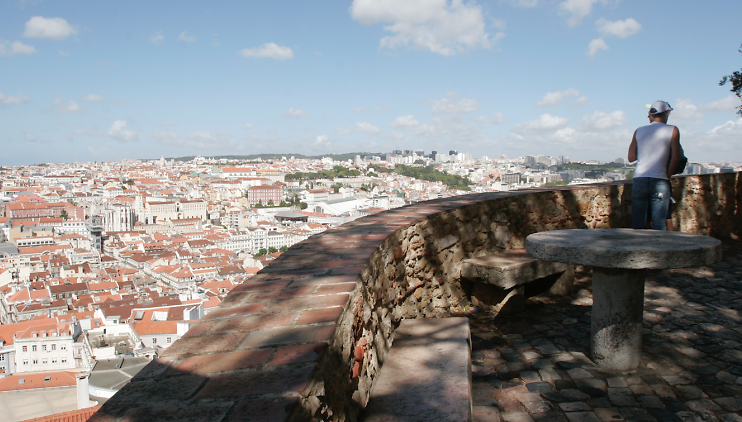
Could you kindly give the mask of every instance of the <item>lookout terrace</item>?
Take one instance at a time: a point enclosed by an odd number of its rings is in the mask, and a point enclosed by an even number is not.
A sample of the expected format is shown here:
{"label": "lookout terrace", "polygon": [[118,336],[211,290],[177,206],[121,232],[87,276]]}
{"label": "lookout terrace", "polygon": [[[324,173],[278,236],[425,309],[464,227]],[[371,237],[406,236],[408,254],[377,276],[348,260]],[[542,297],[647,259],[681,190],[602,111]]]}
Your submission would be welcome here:
{"label": "lookout terrace", "polygon": [[[470,420],[484,421],[714,420],[737,421],[742,407],[742,329],[739,305],[742,265],[736,240],[742,229],[742,179],[738,172],[673,178],[673,195],[677,203],[672,222],[681,231],[712,236],[726,241],[723,263],[708,267],[659,272],[648,279],[645,295],[644,347],[639,369],[628,373],[605,373],[589,360],[590,272],[578,266],[575,289],[567,296],[539,295],[528,301],[525,313],[493,318],[476,301],[476,286],[461,276],[465,259],[524,247],[527,234],[558,229],[630,228],[631,183],[613,183],[471,195],[424,202],[358,219],[294,245],[275,262],[232,291],[217,310],[211,312],[99,409],[90,421],[362,421],[373,388],[391,348],[396,328],[406,319],[468,316],[471,326],[472,364]],[[432,363],[419,365],[420,372],[434,370]],[[398,394],[405,394],[405,383],[400,381]]]}

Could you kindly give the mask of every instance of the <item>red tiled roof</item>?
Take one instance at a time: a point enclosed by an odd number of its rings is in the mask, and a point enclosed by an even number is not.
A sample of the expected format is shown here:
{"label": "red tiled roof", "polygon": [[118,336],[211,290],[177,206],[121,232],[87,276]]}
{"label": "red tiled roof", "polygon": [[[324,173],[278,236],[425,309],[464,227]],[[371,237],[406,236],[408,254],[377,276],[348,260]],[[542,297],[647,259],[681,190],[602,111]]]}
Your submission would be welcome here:
{"label": "red tiled roof", "polygon": [[97,406],[82,409],[59,413],[52,415],[30,419],[21,422],[85,422],[96,412],[101,408],[101,404]]}
{"label": "red tiled roof", "polygon": [[[55,387],[63,387],[76,385],[76,379],[74,374],[69,372],[50,372],[46,373],[29,373],[13,375],[0,379],[0,391],[11,391]],[[45,377],[50,377],[50,381],[45,381]]]}

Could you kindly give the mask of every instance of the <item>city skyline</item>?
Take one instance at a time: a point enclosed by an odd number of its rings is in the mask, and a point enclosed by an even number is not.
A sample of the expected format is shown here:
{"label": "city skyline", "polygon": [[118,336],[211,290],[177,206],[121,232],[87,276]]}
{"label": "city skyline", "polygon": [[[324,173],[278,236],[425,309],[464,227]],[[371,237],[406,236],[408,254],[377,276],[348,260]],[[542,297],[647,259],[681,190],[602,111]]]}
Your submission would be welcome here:
{"label": "city skyline", "polygon": [[357,0],[351,2],[205,5],[193,2],[152,4],[136,2],[127,8],[84,1],[71,6],[48,2],[11,2],[0,6],[0,114],[3,120],[1,166],[51,162],[78,162],[199,155],[212,156],[269,153],[314,155],[360,151],[418,150],[467,151],[476,156],[564,155],[576,160],[610,161],[625,156],[633,130],[647,121],[645,104],[663,98],[675,107],[669,123],[680,126],[682,144],[690,161],[742,161],[742,119],[733,113],[740,100],[718,84],[719,78],[741,67],[734,19],[742,10],[740,2],[722,1],[713,11],[701,4],[642,4],[641,9],[627,2],[586,0],[547,1],[515,0],[496,3],[434,0],[408,2]]}

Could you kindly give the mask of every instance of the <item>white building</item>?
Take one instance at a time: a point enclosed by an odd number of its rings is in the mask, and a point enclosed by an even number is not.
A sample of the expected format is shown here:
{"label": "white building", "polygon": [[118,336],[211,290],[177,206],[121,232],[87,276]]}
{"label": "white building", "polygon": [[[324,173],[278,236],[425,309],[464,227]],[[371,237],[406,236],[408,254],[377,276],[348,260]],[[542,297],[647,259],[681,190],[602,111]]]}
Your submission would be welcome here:
{"label": "white building", "polygon": [[75,360],[73,356],[73,332],[74,326],[69,323],[58,323],[54,321],[49,321],[45,323],[31,325],[26,329],[15,334],[14,338],[15,354],[15,365],[16,373],[46,371],[55,371],[75,368]]}

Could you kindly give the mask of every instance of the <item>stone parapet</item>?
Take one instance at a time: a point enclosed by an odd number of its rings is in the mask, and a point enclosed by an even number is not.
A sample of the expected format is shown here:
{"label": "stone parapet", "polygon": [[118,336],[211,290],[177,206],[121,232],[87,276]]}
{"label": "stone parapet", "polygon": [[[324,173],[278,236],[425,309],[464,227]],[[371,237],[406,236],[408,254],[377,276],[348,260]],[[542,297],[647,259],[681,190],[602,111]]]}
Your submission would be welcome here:
{"label": "stone parapet", "polygon": [[[367,403],[371,388],[389,349],[393,331],[403,318],[450,316],[471,306],[466,285],[460,281],[463,259],[524,246],[526,235],[546,230],[631,227],[631,182],[617,182],[567,187],[478,194],[429,201],[368,216],[314,236],[294,246],[249,281],[236,287],[222,303],[101,407],[90,421],[170,421],[177,420],[220,421],[355,421]],[[738,172],[673,178],[673,195],[678,202],[673,219],[682,231],[726,238],[742,234],[742,181]]]}

